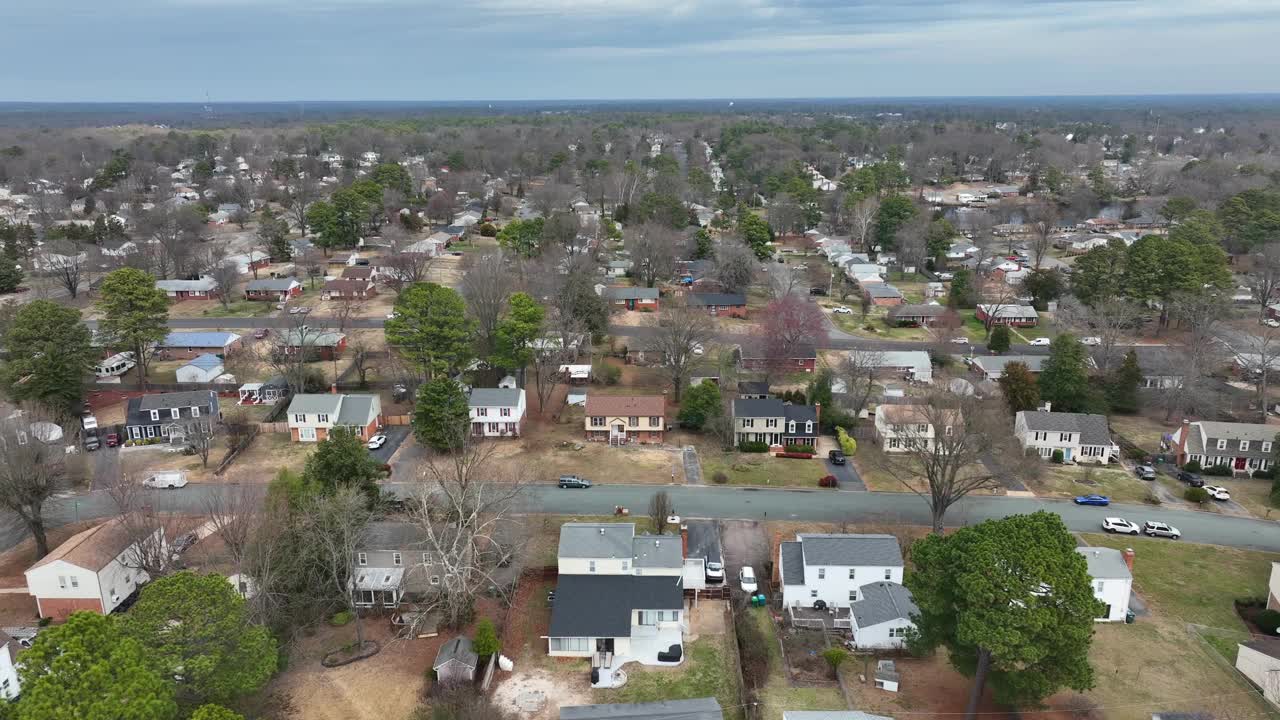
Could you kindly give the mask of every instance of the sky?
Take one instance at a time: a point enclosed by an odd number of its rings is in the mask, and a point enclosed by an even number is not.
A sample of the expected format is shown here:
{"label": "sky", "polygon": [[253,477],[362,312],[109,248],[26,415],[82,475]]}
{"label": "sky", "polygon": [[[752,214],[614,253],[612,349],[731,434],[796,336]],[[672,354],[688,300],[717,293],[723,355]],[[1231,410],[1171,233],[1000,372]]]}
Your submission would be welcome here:
{"label": "sky", "polygon": [[1280,92],[1280,0],[0,0],[0,101],[123,101],[461,100],[986,96]]}

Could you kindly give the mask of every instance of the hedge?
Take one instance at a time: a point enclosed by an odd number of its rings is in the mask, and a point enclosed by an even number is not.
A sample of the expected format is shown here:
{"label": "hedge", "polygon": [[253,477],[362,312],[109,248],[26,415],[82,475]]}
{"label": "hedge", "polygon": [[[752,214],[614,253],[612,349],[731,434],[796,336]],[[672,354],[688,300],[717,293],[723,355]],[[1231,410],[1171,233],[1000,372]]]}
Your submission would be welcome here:
{"label": "hedge", "polygon": [[1233,473],[1232,465],[1227,464],[1219,464],[1203,470],[1203,474],[1209,476],[1230,477]]}
{"label": "hedge", "polygon": [[744,441],[739,443],[738,447],[739,451],[749,453],[765,453],[769,451],[769,447],[768,443],[762,442],[752,442]]}
{"label": "hedge", "polygon": [[1193,460],[1184,464],[1183,469],[1188,472],[1197,473],[1201,471],[1201,465],[1199,461]]}
{"label": "hedge", "polygon": [[1190,502],[1201,503],[1206,502],[1209,498],[1208,491],[1201,487],[1188,487],[1184,492],[1184,499]]}
{"label": "hedge", "polygon": [[833,475],[827,475],[819,479],[818,483],[819,487],[830,488],[838,488],[838,479]]}
{"label": "hedge", "polygon": [[837,440],[843,452],[847,456],[853,456],[856,452],[857,444],[855,439],[848,435],[847,431],[841,426],[836,429]]}
{"label": "hedge", "polygon": [[812,453],[779,452],[781,453],[775,453],[774,456],[779,458],[802,459],[812,459],[813,455]]}
{"label": "hedge", "polygon": [[1274,468],[1267,470],[1257,470],[1253,471],[1252,476],[1255,479],[1273,480],[1275,476]]}
{"label": "hedge", "polygon": [[814,454],[815,450],[813,446],[800,444],[789,444],[784,447],[785,452],[790,453],[806,453],[811,455]]}

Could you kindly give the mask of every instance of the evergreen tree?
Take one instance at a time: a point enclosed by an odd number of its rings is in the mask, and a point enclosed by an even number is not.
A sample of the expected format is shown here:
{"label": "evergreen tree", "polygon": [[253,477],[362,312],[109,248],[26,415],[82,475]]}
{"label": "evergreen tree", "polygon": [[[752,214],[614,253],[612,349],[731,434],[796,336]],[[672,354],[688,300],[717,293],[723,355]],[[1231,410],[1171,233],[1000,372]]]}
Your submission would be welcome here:
{"label": "evergreen tree", "polygon": [[988,340],[987,346],[990,351],[998,354],[1002,354],[1009,351],[1011,344],[1011,333],[1008,327],[1002,324],[994,327]]}
{"label": "evergreen tree", "polygon": [[1011,413],[1036,409],[1040,403],[1040,391],[1035,377],[1024,363],[1018,362],[1013,362],[1006,365],[998,381]]}
{"label": "evergreen tree", "polygon": [[714,383],[705,379],[702,383],[689,389],[685,394],[677,417],[682,427],[695,431],[705,428],[710,420],[722,414],[722,401],[719,387]]}
{"label": "evergreen tree", "polygon": [[1142,374],[1135,351],[1131,349],[1125,356],[1123,362],[1112,374],[1107,384],[1110,407],[1114,412],[1125,414],[1132,414],[1138,412],[1140,404],[1138,390],[1142,380]]}
{"label": "evergreen tree", "polygon": [[1085,348],[1071,333],[1064,333],[1053,339],[1048,359],[1044,363],[1039,379],[1041,399],[1052,403],[1052,410],[1066,412],[1080,412],[1089,408],[1093,402],[1088,371],[1088,361]]}
{"label": "evergreen tree", "polygon": [[330,494],[342,486],[353,486],[362,490],[373,503],[378,497],[379,489],[376,483],[382,472],[379,462],[369,453],[365,443],[347,428],[335,427],[330,430],[327,438],[317,443],[315,452],[307,458],[303,472],[303,479],[307,484],[325,494]]}
{"label": "evergreen tree", "polygon": [[971,309],[975,307],[975,290],[971,273],[966,269],[959,269],[954,273],[949,290],[948,301],[948,307],[962,309]]}
{"label": "evergreen tree", "polygon": [[461,448],[465,441],[470,425],[470,412],[467,397],[458,383],[450,378],[441,376],[423,385],[419,390],[413,424],[415,435],[422,442],[438,452],[448,452]]}

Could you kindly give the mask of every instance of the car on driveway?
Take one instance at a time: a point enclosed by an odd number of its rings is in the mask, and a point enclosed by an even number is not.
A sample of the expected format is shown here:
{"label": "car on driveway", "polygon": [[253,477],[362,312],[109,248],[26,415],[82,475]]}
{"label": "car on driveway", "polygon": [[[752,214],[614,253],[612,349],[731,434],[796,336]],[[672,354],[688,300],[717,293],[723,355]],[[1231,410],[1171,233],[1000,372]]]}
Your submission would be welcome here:
{"label": "car on driveway", "polygon": [[1079,505],[1102,506],[1108,506],[1110,501],[1108,496],[1093,494],[1074,497],[1075,504]]}
{"label": "car on driveway", "polygon": [[1042,338],[1035,338],[1029,341],[1027,345],[1034,346],[1050,346],[1052,341],[1048,338]]}
{"label": "car on driveway", "polygon": [[1103,520],[1102,527],[1105,532],[1135,535],[1140,534],[1140,528],[1138,524],[1118,517],[1109,517]]}
{"label": "car on driveway", "polygon": [[1101,345],[1102,341],[1100,337],[1096,336],[1086,336],[1080,339],[1081,344],[1087,346],[1097,346]]}
{"label": "car on driveway", "polygon": [[967,345],[970,344],[970,339],[966,336],[961,335],[950,338],[950,342],[953,344],[963,344]]}
{"label": "car on driveway", "polygon": [[834,465],[838,465],[842,466],[847,463],[847,459],[842,450],[830,450],[828,460]]}
{"label": "car on driveway", "polygon": [[1224,501],[1229,501],[1231,498],[1229,490],[1227,488],[1220,486],[1210,486],[1206,485],[1204,488],[1210,497],[1215,500]]}
{"label": "car on driveway", "polygon": [[377,434],[370,438],[367,444],[367,448],[370,450],[376,450],[382,447],[387,441],[387,436],[383,434]]}
{"label": "car on driveway", "polygon": [[752,567],[748,565],[743,567],[739,573],[739,582],[741,590],[746,593],[753,594],[757,592],[758,587],[756,578]]}
{"label": "car on driveway", "polygon": [[705,565],[705,580],[710,583],[720,583],[724,581],[725,575],[724,563],[716,561],[708,561]]}
{"label": "car on driveway", "polygon": [[1149,465],[1140,465],[1135,468],[1135,474],[1137,478],[1142,480],[1153,481],[1156,479],[1157,475],[1155,468]]}
{"label": "car on driveway", "polygon": [[853,311],[849,308],[844,306],[840,306],[833,308],[832,312],[836,314],[852,314]]}
{"label": "car on driveway", "polygon": [[1274,328],[1280,328],[1280,320],[1269,318],[1262,321],[1262,323],[1266,326]]}
{"label": "car on driveway", "polygon": [[558,484],[559,488],[590,488],[592,485],[591,481],[575,475],[563,475],[559,477]]}
{"label": "car on driveway", "polygon": [[1198,474],[1183,470],[1178,472],[1178,480],[1187,484],[1192,487],[1203,487],[1205,484],[1203,479]]}
{"label": "car on driveway", "polygon": [[1176,528],[1162,522],[1154,521],[1147,521],[1144,525],[1143,530],[1144,534],[1153,537],[1167,537],[1173,539],[1180,539],[1180,531]]}

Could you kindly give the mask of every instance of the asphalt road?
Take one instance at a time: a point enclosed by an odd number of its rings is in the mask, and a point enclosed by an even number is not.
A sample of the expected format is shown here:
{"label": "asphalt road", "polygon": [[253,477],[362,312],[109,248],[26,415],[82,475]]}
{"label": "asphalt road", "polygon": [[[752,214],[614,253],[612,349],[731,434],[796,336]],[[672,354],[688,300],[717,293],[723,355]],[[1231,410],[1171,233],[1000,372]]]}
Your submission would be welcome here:
{"label": "asphalt road", "polygon": [[[713,486],[598,485],[586,490],[563,490],[549,484],[532,486],[527,490],[523,512],[577,515],[609,515],[618,504],[636,513],[645,513],[652,493],[665,489],[671,495],[676,513],[689,518],[807,520],[831,522],[870,522],[927,525],[930,521],[927,507],[921,498],[909,493],[875,493],[820,490],[782,490]],[[1139,505],[1113,505],[1109,508],[1077,507],[1072,502],[998,496],[971,496],[952,508],[947,515],[947,525],[961,526],[1010,515],[1046,510],[1059,514],[1072,531],[1099,531],[1102,518],[1116,515],[1133,521],[1160,520],[1178,527],[1186,541],[1280,552],[1280,524],[1269,521]],[[79,519],[110,516],[115,509],[108,494],[98,491],[90,494],[55,499],[48,504],[48,525],[57,526]],[[158,512],[206,512],[209,498],[225,491],[227,485],[193,484],[179,490],[151,490],[150,504]],[[10,548],[26,537],[23,529],[9,517],[0,517],[0,550]],[[402,495],[408,495],[411,485],[391,482],[383,487]]]}

